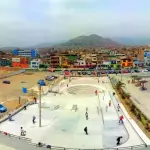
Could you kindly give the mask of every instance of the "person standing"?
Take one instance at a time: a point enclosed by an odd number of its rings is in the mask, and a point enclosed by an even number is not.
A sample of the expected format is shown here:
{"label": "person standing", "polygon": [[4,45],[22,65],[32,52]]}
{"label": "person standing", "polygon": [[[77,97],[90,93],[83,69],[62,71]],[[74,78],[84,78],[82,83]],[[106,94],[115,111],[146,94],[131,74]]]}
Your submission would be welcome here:
{"label": "person standing", "polygon": [[87,121],[88,119],[88,113],[86,111],[85,115]]}
{"label": "person standing", "polygon": [[32,119],[33,124],[37,123],[35,122],[36,118],[34,115]]}
{"label": "person standing", "polygon": [[84,129],[84,130],[86,134],[87,136],[88,134],[88,130],[86,126]]}
{"label": "person standing", "polygon": [[120,145],[120,141],[122,137],[123,138],[124,137],[120,136],[117,138],[117,144],[115,145]]}
{"label": "person standing", "polygon": [[109,100],[109,107],[111,107],[111,100]]}

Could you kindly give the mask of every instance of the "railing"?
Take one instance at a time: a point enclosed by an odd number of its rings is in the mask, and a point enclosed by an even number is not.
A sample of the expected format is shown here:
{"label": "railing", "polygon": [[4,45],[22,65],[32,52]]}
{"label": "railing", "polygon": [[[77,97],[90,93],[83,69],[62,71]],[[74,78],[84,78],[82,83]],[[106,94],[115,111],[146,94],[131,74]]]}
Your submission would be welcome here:
{"label": "railing", "polygon": [[[136,145],[135,146],[123,147],[107,148],[93,149],[95,148],[91,149],[87,149],[75,148],[70,148],[55,146],[53,146],[49,144],[51,147],[50,149],[61,150],[130,150],[139,149],[146,148],[147,146],[146,144]],[[39,147],[37,143],[32,143],[32,140],[29,138],[18,136],[11,134],[1,131],[0,132],[1,139],[5,136],[6,138],[10,138],[10,140],[9,140],[10,142],[11,144],[11,141],[10,141],[11,139],[13,140],[17,139],[22,141],[23,142],[24,142],[25,145],[27,144],[31,146],[31,150],[32,150],[32,147]],[[46,148],[46,147],[48,144],[42,144],[42,148]],[[17,145],[19,145],[19,142],[16,141],[16,146]],[[21,143],[22,148],[23,147],[25,146],[23,145],[22,145],[23,143]],[[13,142],[13,144],[14,146],[15,142]],[[22,150],[21,148],[20,150]],[[28,150],[30,150],[29,148]],[[1,141],[2,143],[2,140]]]}

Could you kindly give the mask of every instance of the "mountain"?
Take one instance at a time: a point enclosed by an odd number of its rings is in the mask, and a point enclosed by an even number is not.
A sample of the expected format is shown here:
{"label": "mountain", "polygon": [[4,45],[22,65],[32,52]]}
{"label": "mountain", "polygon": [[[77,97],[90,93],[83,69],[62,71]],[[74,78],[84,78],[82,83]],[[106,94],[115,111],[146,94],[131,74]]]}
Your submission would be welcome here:
{"label": "mountain", "polygon": [[104,38],[95,34],[91,34],[93,35],[85,36],[80,36],[76,38],[70,40],[64,43],[58,44],[59,45],[54,45],[54,47],[65,48],[76,48],[85,47],[89,48],[92,47],[90,48],[97,47],[112,46],[120,46],[120,44],[110,39],[106,38]]}
{"label": "mountain", "polygon": [[137,46],[150,45],[150,38],[144,37],[146,38],[141,38],[133,37],[135,38],[123,37],[119,37],[117,38],[113,38],[114,40],[120,43],[131,46]]}

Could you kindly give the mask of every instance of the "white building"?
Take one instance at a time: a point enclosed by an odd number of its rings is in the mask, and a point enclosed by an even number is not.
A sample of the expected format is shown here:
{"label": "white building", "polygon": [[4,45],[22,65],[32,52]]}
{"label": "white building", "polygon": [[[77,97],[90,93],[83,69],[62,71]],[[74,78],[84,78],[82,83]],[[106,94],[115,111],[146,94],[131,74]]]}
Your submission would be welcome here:
{"label": "white building", "polygon": [[41,62],[41,60],[39,59],[33,59],[30,63],[30,67],[34,69],[40,68],[39,67],[39,66]]}
{"label": "white building", "polygon": [[150,64],[150,50],[145,50],[144,53],[144,64],[149,66]]}
{"label": "white building", "polygon": [[86,64],[85,60],[77,60],[75,64],[75,66],[86,66]]}

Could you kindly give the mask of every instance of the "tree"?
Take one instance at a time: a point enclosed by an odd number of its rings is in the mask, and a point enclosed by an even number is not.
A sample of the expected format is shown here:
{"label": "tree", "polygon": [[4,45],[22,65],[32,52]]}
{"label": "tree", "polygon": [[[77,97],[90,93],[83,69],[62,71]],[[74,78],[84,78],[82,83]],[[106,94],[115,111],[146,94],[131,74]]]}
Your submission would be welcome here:
{"label": "tree", "polygon": [[120,69],[121,67],[120,63],[119,65],[118,63],[116,66],[116,69]]}
{"label": "tree", "polygon": [[122,92],[122,88],[125,88],[125,83],[121,82],[122,81],[117,81],[115,88],[120,92],[121,90]]}

